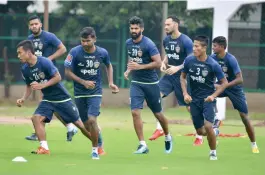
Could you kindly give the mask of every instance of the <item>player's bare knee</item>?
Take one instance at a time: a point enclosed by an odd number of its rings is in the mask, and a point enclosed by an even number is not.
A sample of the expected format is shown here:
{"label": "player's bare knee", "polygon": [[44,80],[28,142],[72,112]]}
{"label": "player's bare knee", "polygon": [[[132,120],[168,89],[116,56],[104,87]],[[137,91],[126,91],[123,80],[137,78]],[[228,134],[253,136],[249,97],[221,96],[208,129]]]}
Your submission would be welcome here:
{"label": "player's bare knee", "polygon": [[207,133],[209,133],[213,128],[213,124],[211,122],[207,121],[204,122],[204,127]]}
{"label": "player's bare knee", "polygon": [[159,113],[154,113],[154,116],[158,119],[160,119],[164,117],[163,113],[161,112],[157,112]]}
{"label": "player's bare knee", "polygon": [[140,113],[139,110],[132,110],[131,113],[134,119],[135,118],[139,118],[140,117]]}
{"label": "player's bare knee", "polygon": [[78,120],[73,123],[73,124],[80,129],[83,128],[84,128],[84,126],[81,120]]}
{"label": "player's bare knee", "polygon": [[200,135],[205,135],[205,130],[204,132],[203,128],[200,128],[196,130],[197,134]]}
{"label": "player's bare knee", "polygon": [[97,121],[96,117],[89,117],[88,122],[88,123],[90,126],[94,125],[92,126],[96,125],[97,127]]}
{"label": "player's bare knee", "polygon": [[244,124],[245,125],[246,125],[250,122],[249,119],[248,114],[246,114],[241,112],[239,113],[241,118],[241,119]]}
{"label": "player's bare knee", "polygon": [[32,122],[36,123],[40,123],[44,121],[45,117],[39,115],[35,115],[31,117]]}

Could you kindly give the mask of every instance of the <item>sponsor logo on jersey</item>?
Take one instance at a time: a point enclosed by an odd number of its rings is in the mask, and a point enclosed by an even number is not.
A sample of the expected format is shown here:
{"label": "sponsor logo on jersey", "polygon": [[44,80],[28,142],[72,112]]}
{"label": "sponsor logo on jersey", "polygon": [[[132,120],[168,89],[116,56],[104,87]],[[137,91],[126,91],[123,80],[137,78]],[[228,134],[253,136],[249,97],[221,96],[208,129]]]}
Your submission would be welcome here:
{"label": "sponsor logo on jersey", "polygon": [[196,76],[190,75],[190,78],[194,81],[196,81],[200,83],[205,83],[205,78],[204,78],[201,76]]}

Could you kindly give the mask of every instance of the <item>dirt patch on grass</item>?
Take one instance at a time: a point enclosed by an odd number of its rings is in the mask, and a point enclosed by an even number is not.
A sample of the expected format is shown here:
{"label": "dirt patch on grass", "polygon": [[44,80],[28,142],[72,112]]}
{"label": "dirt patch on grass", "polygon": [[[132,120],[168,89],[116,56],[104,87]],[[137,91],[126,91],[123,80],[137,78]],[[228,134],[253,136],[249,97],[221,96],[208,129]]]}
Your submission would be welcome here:
{"label": "dirt patch on grass", "polygon": [[4,117],[0,116],[0,124],[28,124],[32,123],[30,119],[30,118],[14,117]]}
{"label": "dirt patch on grass", "polygon": [[[0,124],[30,124],[32,123],[30,119],[30,118],[26,117],[28,118],[20,117],[10,117],[0,116]],[[191,120],[187,120],[182,119],[178,120],[168,120],[169,124],[184,125],[192,125],[192,121]],[[259,127],[265,127],[265,121],[254,121],[254,126]],[[228,125],[230,124],[225,124]],[[57,120],[56,118],[55,120]]]}
{"label": "dirt patch on grass", "polygon": [[253,126],[261,127],[265,127],[265,121],[262,121],[257,123]]}

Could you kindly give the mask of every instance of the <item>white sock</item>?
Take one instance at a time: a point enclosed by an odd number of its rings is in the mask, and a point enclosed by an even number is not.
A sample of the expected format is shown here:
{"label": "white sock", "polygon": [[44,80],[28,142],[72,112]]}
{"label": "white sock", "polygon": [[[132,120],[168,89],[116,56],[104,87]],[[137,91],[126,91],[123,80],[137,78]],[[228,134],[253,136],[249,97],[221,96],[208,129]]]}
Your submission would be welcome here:
{"label": "white sock", "polygon": [[148,146],[147,145],[145,141],[140,141],[140,144],[144,146]]}
{"label": "white sock", "polygon": [[46,149],[47,150],[49,150],[48,146],[47,141],[40,141],[40,146]]}
{"label": "white sock", "polygon": [[197,138],[202,140],[203,138],[203,136],[196,134],[196,138]]}
{"label": "white sock", "polygon": [[216,155],[216,150],[210,150],[210,154],[212,154]]}
{"label": "white sock", "polygon": [[257,147],[257,146],[256,142],[251,142],[251,146],[253,147]]}
{"label": "white sock", "polygon": [[156,129],[158,130],[162,130],[163,131],[162,127],[159,121],[157,120],[156,124],[157,123]]}
{"label": "white sock", "polygon": [[66,128],[67,126],[67,130],[68,132],[72,132],[75,128],[75,127],[72,123],[68,123],[70,124],[67,124]]}
{"label": "white sock", "polygon": [[92,147],[92,151],[93,153],[97,153],[98,155],[98,147]]}
{"label": "white sock", "polygon": [[165,141],[171,141],[172,139],[172,137],[169,132],[168,135],[165,135]]}

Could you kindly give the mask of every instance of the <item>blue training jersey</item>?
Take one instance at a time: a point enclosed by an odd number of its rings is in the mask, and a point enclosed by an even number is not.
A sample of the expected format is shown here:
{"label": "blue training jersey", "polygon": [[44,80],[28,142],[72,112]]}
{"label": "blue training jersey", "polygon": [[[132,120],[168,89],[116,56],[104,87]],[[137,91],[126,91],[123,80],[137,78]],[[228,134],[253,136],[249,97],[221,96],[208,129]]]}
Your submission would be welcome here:
{"label": "blue training jersey", "polygon": [[[40,34],[41,35],[35,36],[32,34],[28,36],[28,39],[32,41],[34,45],[35,53],[36,56],[39,56],[48,57],[55,53],[57,51],[58,47],[62,42],[57,38],[55,34],[48,32],[42,30]],[[53,63],[56,64],[56,62],[57,61],[53,60]]]}
{"label": "blue training jersey", "polygon": [[[234,55],[230,54],[231,53],[226,53],[225,57],[223,58],[218,58],[216,54],[211,55],[219,64],[221,66],[222,70],[224,73],[228,81],[229,82],[230,82],[236,79],[236,75],[241,72],[238,62]],[[238,85],[234,86],[229,88],[229,89],[240,90],[242,89],[242,85]]]}
{"label": "blue training jersey", "polygon": [[[193,51],[193,43],[191,39],[186,35],[185,34],[181,34],[178,38],[174,39],[171,36],[171,35],[166,36],[163,41],[163,45],[167,56],[168,58],[168,63],[169,65],[178,66],[182,64],[183,64],[184,60],[187,56],[191,55]],[[181,72],[177,73],[180,74],[180,73]]]}
{"label": "blue training jersey", "polygon": [[[127,39],[126,43],[128,58],[131,61],[137,62],[139,64],[148,64],[152,62],[152,56],[159,54],[159,52],[156,46],[153,42],[152,40],[147,37],[143,36],[141,41],[138,43],[134,43],[132,39]],[[132,78],[132,82],[145,83],[156,83],[158,80],[158,75],[155,69],[144,69],[140,70],[132,70],[131,72]]]}
{"label": "blue training jersey", "polygon": [[190,85],[190,90],[191,96],[193,99],[193,101],[198,100],[204,99],[208,96],[213,94],[215,90],[214,86],[216,78],[219,80],[225,78],[224,73],[223,73],[221,68],[219,65],[212,57],[208,56],[208,57],[205,62],[200,61],[194,56],[190,56],[188,57],[187,57],[184,63],[184,67],[183,72],[186,73],[189,79]]}
{"label": "blue training jersey", "polygon": [[65,67],[70,68],[74,74],[84,80],[92,81],[96,81],[94,89],[86,89],[85,86],[74,81],[74,93],[76,97],[81,96],[101,96],[102,94],[102,80],[101,71],[100,67],[102,63],[107,66],[111,65],[110,58],[110,57],[106,49],[96,46],[96,51],[93,53],[88,53],[83,49],[82,45],[79,45],[71,49],[64,63]]}
{"label": "blue training jersey", "polygon": [[[33,82],[44,83],[50,80],[57,72],[58,74],[58,69],[56,68],[52,62],[52,61],[47,58],[43,57],[37,57],[37,61],[35,65],[31,67],[28,63],[23,64],[21,70],[23,77],[24,80],[27,85],[29,85]],[[62,84],[61,82],[58,83],[52,86],[50,86],[41,90],[43,94],[43,101],[59,102],[61,101],[70,100],[70,95]]]}

